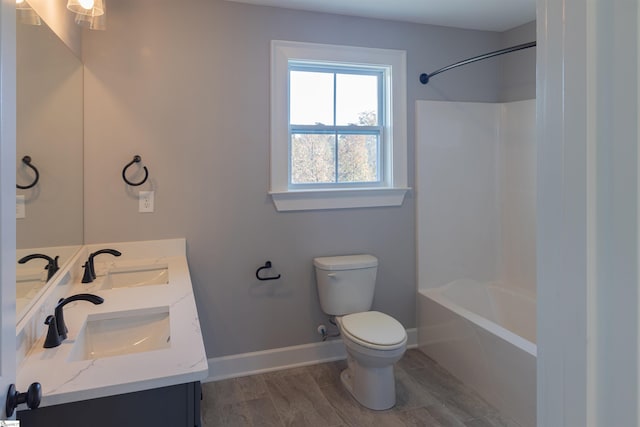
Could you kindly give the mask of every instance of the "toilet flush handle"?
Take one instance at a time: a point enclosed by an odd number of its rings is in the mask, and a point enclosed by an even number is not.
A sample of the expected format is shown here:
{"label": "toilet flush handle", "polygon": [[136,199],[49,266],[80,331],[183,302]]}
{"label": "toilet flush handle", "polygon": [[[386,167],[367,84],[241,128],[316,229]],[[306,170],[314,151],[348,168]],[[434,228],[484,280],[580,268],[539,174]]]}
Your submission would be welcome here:
{"label": "toilet flush handle", "polygon": [[335,278],[337,276],[336,273],[328,273],[327,276],[333,278]]}

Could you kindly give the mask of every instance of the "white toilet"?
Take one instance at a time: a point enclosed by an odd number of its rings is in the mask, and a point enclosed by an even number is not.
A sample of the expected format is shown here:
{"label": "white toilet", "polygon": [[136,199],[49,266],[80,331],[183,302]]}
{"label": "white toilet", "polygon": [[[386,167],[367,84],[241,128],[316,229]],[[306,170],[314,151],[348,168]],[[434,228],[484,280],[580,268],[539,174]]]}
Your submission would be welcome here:
{"label": "white toilet", "polygon": [[383,410],[393,407],[396,401],[394,373],[393,365],[402,357],[406,350],[407,336],[404,328],[394,317],[375,311],[370,311],[373,301],[378,261],[373,255],[351,255],[347,256],[322,257],[314,259],[320,303],[324,313],[334,316],[347,350],[348,358],[348,368],[340,374],[342,382],[359,403],[370,409]]}

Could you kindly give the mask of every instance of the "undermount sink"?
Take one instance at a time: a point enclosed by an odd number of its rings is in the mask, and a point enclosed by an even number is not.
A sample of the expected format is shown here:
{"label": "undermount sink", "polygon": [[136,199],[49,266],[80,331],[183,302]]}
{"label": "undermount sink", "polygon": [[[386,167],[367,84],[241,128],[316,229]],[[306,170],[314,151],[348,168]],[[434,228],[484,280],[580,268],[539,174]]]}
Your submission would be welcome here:
{"label": "undermount sink", "polygon": [[129,354],[146,352],[170,348],[170,323],[169,306],[121,313],[111,313],[95,315],[90,315],[77,338],[70,356],[70,360],[81,360],[96,359]]}
{"label": "undermount sink", "polygon": [[108,271],[104,278],[101,288],[106,289],[120,288],[137,287],[153,285],[169,284],[169,274],[168,265],[160,265],[154,264],[146,266],[123,267],[113,268]]}

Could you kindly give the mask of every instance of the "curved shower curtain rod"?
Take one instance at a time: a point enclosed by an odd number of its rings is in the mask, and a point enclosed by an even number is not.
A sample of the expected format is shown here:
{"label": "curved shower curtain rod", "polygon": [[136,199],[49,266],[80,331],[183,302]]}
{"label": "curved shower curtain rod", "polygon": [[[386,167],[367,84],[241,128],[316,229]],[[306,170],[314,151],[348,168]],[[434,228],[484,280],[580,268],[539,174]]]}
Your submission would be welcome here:
{"label": "curved shower curtain rod", "polygon": [[488,53],[467,59],[450,65],[439,69],[431,73],[422,73],[420,76],[420,82],[423,84],[427,84],[431,77],[454,68],[471,63],[482,60],[508,53],[514,52],[520,50],[530,48],[536,46],[536,41],[533,41],[499,50]]}

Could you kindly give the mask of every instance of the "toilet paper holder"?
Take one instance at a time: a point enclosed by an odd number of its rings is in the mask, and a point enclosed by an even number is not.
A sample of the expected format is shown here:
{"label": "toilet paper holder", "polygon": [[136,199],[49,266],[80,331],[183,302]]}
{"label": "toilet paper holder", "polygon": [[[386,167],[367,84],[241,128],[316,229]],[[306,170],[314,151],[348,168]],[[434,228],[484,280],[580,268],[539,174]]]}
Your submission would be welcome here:
{"label": "toilet paper holder", "polygon": [[260,272],[263,270],[272,268],[272,264],[271,261],[266,261],[265,264],[257,269],[255,274],[257,279],[261,281],[263,281],[276,280],[281,278],[281,275],[279,274],[276,276],[269,276],[265,277],[260,275]]}

